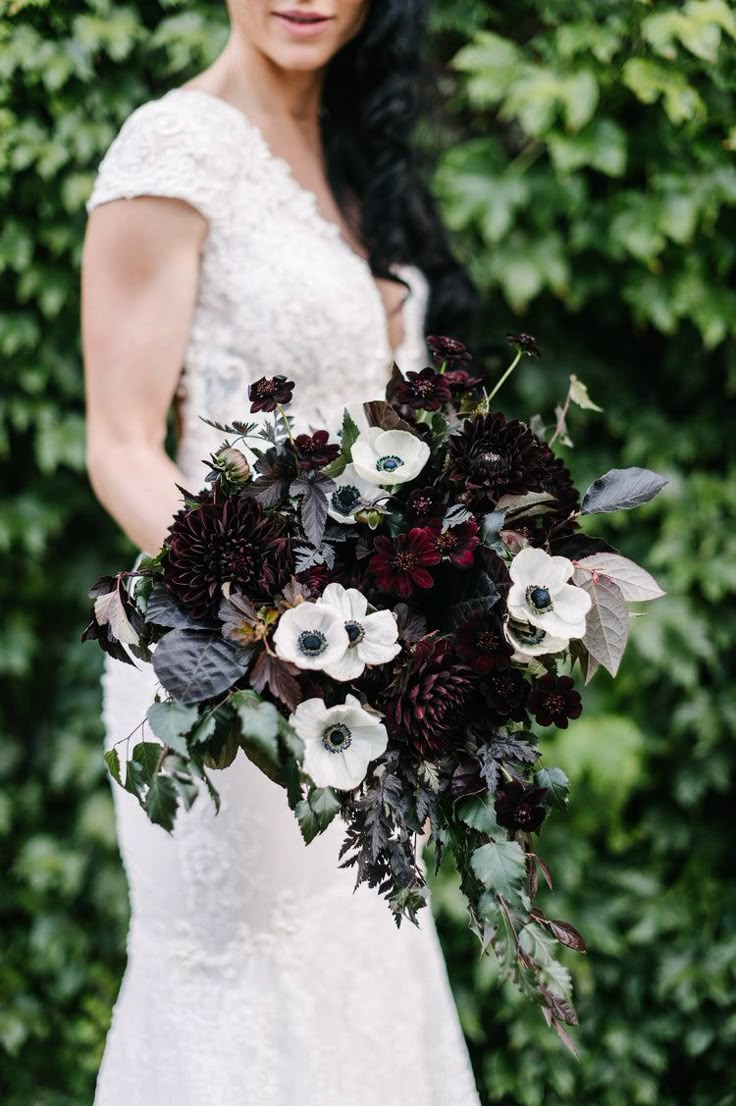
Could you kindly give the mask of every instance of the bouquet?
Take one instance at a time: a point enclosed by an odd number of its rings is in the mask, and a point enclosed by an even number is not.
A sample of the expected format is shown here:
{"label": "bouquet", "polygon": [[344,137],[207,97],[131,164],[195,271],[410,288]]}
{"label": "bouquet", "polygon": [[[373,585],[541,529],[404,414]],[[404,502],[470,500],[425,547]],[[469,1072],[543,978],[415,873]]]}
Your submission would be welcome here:
{"label": "bouquet", "polygon": [[180,807],[187,811],[203,789],[218,804],[213,771],[227,769],[240,749],[282,789],[308,844],[338,816],[345,822],[339,861],[384,896],[397,922],[416,919],[428,895],[419,850],[428,843],[438,869],[445,852],[454,858],[473,930],[571,1048],[566,1026],[576,1024],[569,973],[557,957],[561,945],[584,951],[583,939],[569,923],[549,918],[535,904],[540,877],[552,887],[549,868],[538,852],[538,837],[547,816],[567,803],[568,782],[561,769],[542,763],[538,733],[546,727],[565,727],[583,711],[573,673],[589,681],[600,664],[615,676],[626,644],[630,604],[664,594],[646,571],[579,527],[584,516],[634,507],[653,498],[667,482],[649,469],[615,469],[596,480],[580,500],[565,464],[550,446],[566,440],[569,405],[597,409],[575,376],[550,436],[538,416],[529,424],[505,417],[492,403],[499,388],[523,355],[539,356],[533,337],[509,335],[516,356],[492,392],[472,370],[466,347],[449,337],[428,339],[434,365],[405,375],[395,365],[384,399],[350,405],[334,442],[325,428],[297,434],[287,411],[295,385],[283,376],[259,379],[249,390],[251,422],[207,423],[228,438],[209,459],[206,487],[185,497],[158,555],[94,584],[92,620],[84,634],[119,661],[152,663],[162,690],[144,720],[152,736],[136,743],[122,768],[117,745],[105,755],[112,778],[136,797],[151,820],[171,831]]}

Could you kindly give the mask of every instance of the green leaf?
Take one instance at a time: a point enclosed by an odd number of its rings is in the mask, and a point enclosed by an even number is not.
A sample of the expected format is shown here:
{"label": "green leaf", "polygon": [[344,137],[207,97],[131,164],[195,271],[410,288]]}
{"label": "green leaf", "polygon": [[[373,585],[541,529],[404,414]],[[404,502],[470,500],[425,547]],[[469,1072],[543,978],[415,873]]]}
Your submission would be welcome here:
{"label": "green leaf", "polygon": [[177,808],[177,789],[174,782],[170,777],[162,775],[156,775],[151,781],[144,801],[143,806],[151,821],[169,831],[173,829]]}
{"label": "green leaf", "polygon": [[474,851],[471,858],[471,865],[473,872],[486,889],[497,895],[502,895],[509,904],[516,905],[521,904],[526,871],[525,853],[517,841],[502,840],[489,842]]}
{"label": "green leaf", "polygon": [[111,775],[116,782],[122,786],[122,782],[120,766],[120,762],[117,749],[114,747],[105,752],[104,757],[106,764]]}
{"label": "green leaf", "polygon": [[486,792],[462,799],[457,805],[456,810],[457,816],[467,825],[481,832],[492,836],[496,834],[502,835],[506,834],[497,823],[493,797]]}
{"label": "green leaf", "polygon": [[547,793],[544,797],[544,806],[555,806],[563,810],[567,808],[569,793],[569,780],[566,774],[558,767],[542,768],[535,775],[535,782],[538,787],[547,789]]}
{"label": "green leaf", "polygon": [[165,745],[184,756],[188,756],[188,747],[184,735],[190,731],[197,721],[199,716],[197,708],[172,701],[153,702],[147,713],[147,720],[153,732]]}
{"label": "green leaf", "polygon": [[236,692],[231,698],[230,703],[235,708],[240,724],[244,741],[255,746],[273,761],[278,763],[279,759],[278,737],[280,729],[280,715],[274,704],[263,700],[253,691],[248,690]]}
{"label": "green leaf", "polygon": [[295,811],[304,840],[308,845],[320,833],[326,829],[340,809],[340,801],[333,789],[329,788],[312,788],[306,799],[302,799],[296,804]]}
{"label": "green leaf", "polygon": [[149,784],[156,774],[163,748],[159,743],[145,741],[137,744],[134,748],[131,762],[140,768],[140,777],[144,783]]}
{"label": "green leaf", "polygon": [[571,401],[581,408],[602,413],[603,409],[594,403],[589,396],[587,386],[574,374],[570,374],[570,397]]}

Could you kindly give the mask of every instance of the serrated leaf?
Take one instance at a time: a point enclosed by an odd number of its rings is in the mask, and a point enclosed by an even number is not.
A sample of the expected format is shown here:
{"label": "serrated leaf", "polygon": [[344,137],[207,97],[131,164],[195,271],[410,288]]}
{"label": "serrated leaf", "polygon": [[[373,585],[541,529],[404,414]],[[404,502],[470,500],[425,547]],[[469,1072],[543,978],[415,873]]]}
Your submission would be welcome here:
{"label": "serrated leaf", "polygon": [[600,577],[595,584],[591,578],[578,585],[591,596],[592,604],[586,618],[586,633],[582,640],[584,646],[593,658],[599,662],[612,676],[616,676],[627,643],[629,628],[629,611],[621,591],[617,584],[605,577]]}
{"label": "serrated leaf", "polygon": [[295,812],[306,845],[327,828],[340,809],[340,802],[332,788],[312,788],[306,799],[302,799],[296,804]]}
{"label": "serrated leaf", "polygon": [[502,895],[509,904],[516,905],[520,904],[526,875],[526,863],[524,851],[517,841],[502,840],[489,842],[474,851],[471,857],[471,865],[473,872],[486,889],[497,895]]}
{"label": "serrated leaf", "polygon": [[157,775],[152,779],[143,803],[144,808],[151,822],[160,825],[169,832],[173,829],[177,810],[177,789],[173,780],[169,776]]}
{"label": "serrated leaf", "polygon": [[188,747],[184,736],[196,724],[198,717],[197,708],[170,701],[153,703],[149,708],[147,714],[147,721],[153,732],[165,745],[186,757],[188,756]]}
{"label": "serrated leaf", "polygon": [[670,482],[651,470],[637,467],[622,469],[612,469],[591,484],[584,496],[580,514],[585,515],[610,512],[622,509],[631,509],[653,499]]}
{"label": "serrated leaf", "polygon": [[595,404],[590,398],[587,387],[575,374],[570,374],[570,397],[571,401],[581,408],[598,412],[602,412],[603,408]]}
{"label": "serrated leaf", "polygon": [[280,753],[278,740],[280,716],[275,706],[271,703],[263,700],[252,691],[242,691],[235,694],[230,701],[236,710],[241,728],[240,742],[248,757],[267,775],[275,782],[282,783]]}
{"label": "serrated leaf", "polygon": [[[132,763],[140,768],[140,780],[149,785],[156,774],[163,748],[158,742],[143,741],[136,744],[133,750]],[[131,766],[130,760],[127,767]]]}
{"label": "serrated leaf", "polygon": [[118,642],[129,644],[138,644],[139,637],[129,620],[118,587],[107,594],[98,596],[95,600],[94,605],[95,618],[99,624],[108,626],[111,633]]}
{"label": "serrated leaf", "polygon": [[656,581],[647,571],[632,561],[620,555],[607,553],[596,553],[579,560],[575,575],[575,582],[579,585],[586,579],[590,580],[592,571],[611,580],[617,585],[626,601],[633,602],[649,601],[660,597],[665,594]]}
{"label": "serrated leaf", "polygon": [[540,769],[535,775],[535,782],[538,787],[545,788],[547,793],[544,797],[545,805],[553,805],[563,810],[567,808],[569,793],[569,780],[566,774],[558,767]]}
{"label": "serrated leaf", "polygon": [[486,792],[462,799],[456,806],[456,815],[468,826],[490,836],[497,835],[502,836],[504,832],[497,822],[493,797]]}
{"label": "serrated leaf", "polygon": [[104,757],[106,764],[111,775],[118,784],[122,786],[122,781],[119,756],[116,748],[114,747],[105,752]]}
{"label": "serrated leaf", "polygon": [[289,489],[289,495],[301,496],[300,509],[300,521],[307,540],[315,547],[321,546],[323,540],[328,514],[329,501],[327,493],[334,487],[334,482],[325,476],[311,478],[302,476],[293,481]]}
{"label": "serrated leaf", "polygon": [[217,722],[216,714],[213,712],[203,718],[191,733],[190,737],[190,741],[192,745],[204,744],[213,734],[215,730]]}

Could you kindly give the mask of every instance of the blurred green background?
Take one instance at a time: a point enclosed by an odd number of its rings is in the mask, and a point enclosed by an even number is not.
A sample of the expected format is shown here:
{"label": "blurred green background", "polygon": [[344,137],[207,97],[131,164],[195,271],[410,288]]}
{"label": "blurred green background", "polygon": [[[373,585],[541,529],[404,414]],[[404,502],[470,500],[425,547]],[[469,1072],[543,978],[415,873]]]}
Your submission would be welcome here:
{"label": "blurred green background", "polygon": [[[484,1103],[512,1106],[727,1106],[736,1102],[736,895],[732,785],[736,756],[733,633],[736,556],[733,443],[736,381],[736,15],[726,0],[497,0],[435,0],[431,50],[438,106],[420,136],[426,151],[444,150],[431,178],[458,247],[483,293],[483,336],[492,344],[508,329],[528,329],[543,347],[543,361],[525,362],[502,401],[514,415],[551,414],[575,371],[606,413],[572,415],[570,460],[582,485],[609,467],[640,464],[668,474],[671,488],[634,516],[612,516],[597,526],[613,543],[655,573],[669,594],[636,621],[631,647],[615,684],[602,672],[585,692],[585,714],[569,731],[544,738],[545,759],[563,765],[574,783],[569,816],[545,827],[540,848],[557,874],[557,891],[541,903],[550,915],[570,919],[589,939],[588,957],[571,957],[582,1024],[575,1063],[525,1000],[496,982],[493,960],[480,960],[450,873],[435,888],[436,911]],[[83,468],[82,372],[79,327],[79,268],[87,198],[97,164],[122,121],[137,104],[202,70],[225,43],[224,2],[200,0],[0,0],[0,347],[3,498],[0,513],[2,637],[0,641],[0,1099],[7,1106],[84,1106],[88,1104],[123,966],[127,906],[101,749],[99,655],[79,643],[89,582],[131,555],[90,494]]]}

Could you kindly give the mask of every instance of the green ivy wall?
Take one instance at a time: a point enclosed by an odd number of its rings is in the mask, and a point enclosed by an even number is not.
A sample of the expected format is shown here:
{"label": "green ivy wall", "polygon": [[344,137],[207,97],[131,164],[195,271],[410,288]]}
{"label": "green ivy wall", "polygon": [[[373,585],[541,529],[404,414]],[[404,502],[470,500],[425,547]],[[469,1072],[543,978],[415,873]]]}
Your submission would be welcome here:
{"label": "green ivy wall", "polygon": [[[575,371],[606,414],[573,414],[571,460],[582,483],[612,466],[643,464],[667,473],[671,488],[636,516],[613,516],[598,525],[612,542],[655,572],[669,594],[636,622],[631,648],[615,684],[601,673],[585,692],[586,713],[569,731],[544,738],[550,762],[563,764],[574,784],[569,818],[546,827],[540,845],[557,874],[557,891],[543,905],[583,929],[592,951],[572,960],[580,1006],[579,1063],[567,1055],[531,1006],[496,981],[494,963],[476,956],[450,872],[435,887],[436,909],[484,1103],[528,1106],[730,1106],[735,1103],[736,902],[731,791],[736,760],[733,624],[736,557],[733,443],[736,334],[736,15],[726,0],[642,3],[637,0],[435,0],[432,49],[441,109],[420,135],[425,147],[446,149],[432,178],[456,241],[484,296],[480,339],[492,373],[499,339],[508,327],[532,331],[545,352],[541,362],[526,361],[503,400],[513,414],[551,413]],[[98,160],[131,108],[203,68],[225,43],[224,1],[149,0],[139,4],[94,0],[0,0],[0,448],[4,457],[0,511],[0,675],[0,1099],[9,1106],[87,1106],[123,964],[127,908],[101,751],[98,655],[78,644],[88,582],[130,554],[91,496],[83,471],[82,375],[79,330],[79,268],[87,199]]]}

